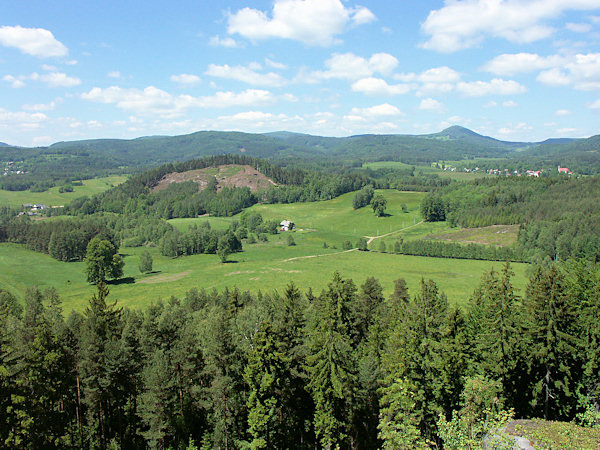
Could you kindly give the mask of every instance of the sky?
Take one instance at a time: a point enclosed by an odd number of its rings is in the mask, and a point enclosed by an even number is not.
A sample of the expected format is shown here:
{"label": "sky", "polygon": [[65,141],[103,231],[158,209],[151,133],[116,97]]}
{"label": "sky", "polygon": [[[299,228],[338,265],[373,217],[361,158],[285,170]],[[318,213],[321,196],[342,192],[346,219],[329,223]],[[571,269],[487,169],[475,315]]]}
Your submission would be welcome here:
{"label": "sky", "polygon": [[206,0],[84,1],[36,0],[20,1],[4,0],[0,5],[0,142],[24,146],[43,146],[60,141],[100,138],[132,138],[151,135],[180,135],[202,130],[240,131],[258,133],[283,130],[326,136],[346,136],[358,134],[420,134],[437,132],[451,125],[460,125],[489,136],[508,141],[539,141],[553,137],[587,137],[600,133],[600,0],[392,0],[243,0],[212,2]]}

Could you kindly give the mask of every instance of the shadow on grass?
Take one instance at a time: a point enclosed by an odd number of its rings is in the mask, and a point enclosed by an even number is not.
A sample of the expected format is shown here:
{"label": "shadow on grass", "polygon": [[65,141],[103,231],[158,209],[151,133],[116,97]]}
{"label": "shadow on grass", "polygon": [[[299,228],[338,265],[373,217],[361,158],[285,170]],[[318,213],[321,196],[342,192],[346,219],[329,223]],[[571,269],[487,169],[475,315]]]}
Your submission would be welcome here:
{"label": "shadow on grass", "polygon": [[236,264],[239,262],[235,260],[228,260],[221,263],[226,264]]}
{"label": "shadow on grass", "polygon": [[135,283],[135,278],[133,277],[126,277],[118,279],[107,281],[107,284],[110,285],[132,284]]}

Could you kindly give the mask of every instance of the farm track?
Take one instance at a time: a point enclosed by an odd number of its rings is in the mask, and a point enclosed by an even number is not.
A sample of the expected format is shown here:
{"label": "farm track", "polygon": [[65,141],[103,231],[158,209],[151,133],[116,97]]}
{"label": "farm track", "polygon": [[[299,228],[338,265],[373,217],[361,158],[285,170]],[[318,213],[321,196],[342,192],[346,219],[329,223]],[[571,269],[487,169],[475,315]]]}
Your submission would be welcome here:
{"label": "farm track", "polygon": [[371,244],[375,239],[383,238],[402,231],[415,227],[423,223],[424,222],[422,219],[421,221],[417,223],[407,227],[396,230],[393,231],[379,236],[366,236],[364,237],[368,238],[367,245]]}
{"label": "farm track", "polygon": [[[282,262],[287,262],[304,259],[314,258],[341,254],[359,250],[356,248],[351,249],[342,251],[323,254],[309,255],[290,258],[282,260]],[[367,245],[371,244],[374,240],[388,236],[411,228],[415,227],[423,223],[423,219],[422,221],[404,228],[400,229],[378,236],[363,236],[369,239],[368,240]]]}
{"label": "farm track", "polygon": [[345,250],[337,252],[328,253],[324,254],[310,255],[295,257],[282,260],[282,262],[288,262],[296,260],[306,259],[334,255],[356,251],[359,250],[356,248],[352,248],[354,249]]}

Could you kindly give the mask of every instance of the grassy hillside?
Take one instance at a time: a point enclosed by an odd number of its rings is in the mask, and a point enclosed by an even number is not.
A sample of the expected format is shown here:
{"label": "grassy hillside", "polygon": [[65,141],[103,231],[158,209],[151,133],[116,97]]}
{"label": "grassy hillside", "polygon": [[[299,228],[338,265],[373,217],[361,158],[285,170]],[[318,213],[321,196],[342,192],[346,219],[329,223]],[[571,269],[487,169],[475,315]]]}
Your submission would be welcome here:
{"label": "grassy hillside", "polygon": [[[362,284],[368,275],[380,279],[386,294],[391,294],[394,279],[404,277],[414,293],[422,277],[434,279],[452,302],[460,304],[467,299],[478,283],[482,273],[493,267],[499,269],[502,264],[484,261],[456,260],[416,257],[353,250],[344,252],[341,246],[346,239],[354,243],[362,236],[372,236],[392,232],[409,239],[423,236],[432,232],[432,228],[439,230],[448,229],[446,224],[419,224],[418,207],[423,194],[387,190],[380,191],[388,200],[388,217],[376,218],[369,207],[355,210],[351,207],[353,194],[347,194],[330,201],[285,205],[255,205],[252,210],[260,211],[265,219],[289,219],[297,223],[297,230],[292,233],[296,246],[287,246],[287,233],[270,235],[268,243],[244,244],[244,252],[231,255],[232,263],[220,264],[216,255],[193,255],[174,259],[161,256],[157,248],[149,248],[154,260],[154,274],[141,275],[137,267],[142,248],[121,248],[125,263],[124,278],[117,284],[111,286],[112,298],[127,306],[142,307],[159,298],[168,299],[171,295],[182,296],[191,288],[219,290],[235,286],[252,291],[282,289],[292,280],[304,289],[311,287],[318,292],[326,286],[335,270],[355,280],[356,285]],[[0,287],[8,289],[22,296],[26,286],[55,287],[65,302],[65,310],[84,309],[95,288],[85,282],[84,263],[64,263],[14,244],[0,244]],[[216,228],[225,228],[234,218],[202,218],[193,219],[175,219],[170,222],[181,230],[193,223],[208,221]],[[525,287],[527,264],[514,264],[515,286],[522,291]],[[401,204],[406,204],[410,212],[402,213]]]}
{"label": "grassy hillside", "polygon": [[83,196],[91,196],[105,191],[116,185],[123,183],[127,178],[125,175],[114,175],[112,176],[83,180],[83,186],[74,186],[74,192],[60,193],[58,185],[44,192],[31,192],[30,190],[20,191],[12,191],[0,190],[0,205],[20,206],[26,203],[42,203],[48,205],[64,205],[76,198]]}

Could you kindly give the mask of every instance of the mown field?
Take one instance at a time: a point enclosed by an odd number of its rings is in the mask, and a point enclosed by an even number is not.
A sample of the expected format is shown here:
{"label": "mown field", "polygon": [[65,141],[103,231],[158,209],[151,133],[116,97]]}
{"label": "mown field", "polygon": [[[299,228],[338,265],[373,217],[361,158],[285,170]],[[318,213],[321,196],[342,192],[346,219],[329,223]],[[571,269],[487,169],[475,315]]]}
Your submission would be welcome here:
{"label": "mown field", "polygon": [[107,190],[111,187],[123,183],[127,178],[127,176],[121,175],[113,175],[113,176],[83,180],[83,186],[74,186],[74,191],[67,193],[59,193],[59,186],[56,186],[44,192],[31,192],[30,190],[22,191],[12,191],[0,190],[0,205],[20,206],[26,203],[37,204],[42,203],[51,206],[65,205],[74,199],[83,196],[91,196]]}
{"label": "mown field", "polygon": [[[283,205],[255,205],[252,209],[260,212],[265,219],[290,219],[298,225],[295,232],[269,235],[269,243],[244,244],[244,251],[230,256],[231,262],[222,265],[216,255],[197,255],[174,258],[163,257],[157,248],[148,248],[154,259],[154,273],[146,275],[139,274],[138,266],[139,256],[144,248],[121,248],[125,263],[124,279],[110,286],[112,300],[117,299],[122,306],[143,307],[159,299],[168,299],[171,295],[182,296],[192,288],[212,290],[236,287],[244,290],[269,292],[275,289],[282,290],[291,280],[304,291],[310,287],[317,293],[327,285],[336,269],[344,277],[353,279],[358,287],[369,275],[379,279],[387,295],[392,292],[394,279],[405,278],[412,292],[416,292],[422,277],[434,279],[452,303],[464,303],[476,287],[483,273],[494,267],[499,270],[503,264],[495,262],[417,257],[374,252],[342,251],[342,244],[346,239],[354,244],[362,236],[375,236],[391,232],[406,239],[421,237],[432,233],[432,226],[441,232],[449,229],[446,224],[420,224],[419,205],[423,194],[388,190],[380,191],[388,201],[387,217],[376,218],[369,207],[352,210],[352,193],[324,202]],[[55,287],[63,299],[65,310],[83,310],[95,288],[86,283],[83,263],[64,263],[14,244],[0,244],[0,286],[22,296],[27,286]],[[214,228],[226,228],[230,222],[239,218],[218,218],[203,217],[195,219],[176,219],[171,221],[176,227],[183,230],[192,224],[209,221]],[[522,291],[525,287],[527,264],[513,264],[515,286]],[[292,235],[296,246],[287,246],[288,233]],[[409,213],[402,213],[402,204],[407,204]]]}

